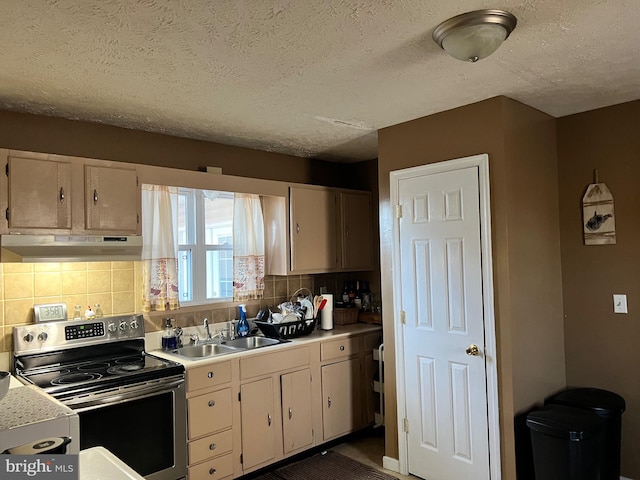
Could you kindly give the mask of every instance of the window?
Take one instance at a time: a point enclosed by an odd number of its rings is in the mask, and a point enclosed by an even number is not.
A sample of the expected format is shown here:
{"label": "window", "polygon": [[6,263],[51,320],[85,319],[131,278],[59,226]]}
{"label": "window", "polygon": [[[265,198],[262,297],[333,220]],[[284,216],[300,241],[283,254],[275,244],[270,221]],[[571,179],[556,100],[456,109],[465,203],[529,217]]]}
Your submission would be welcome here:
{"label": "window", "polygon": [[182,304],[195,303],[202,303],[213,300],[231,300],[233,293],[232,286],[233,278],[233,193],[207,190],[180,188],[178,195],[178,260],[180,300]]}

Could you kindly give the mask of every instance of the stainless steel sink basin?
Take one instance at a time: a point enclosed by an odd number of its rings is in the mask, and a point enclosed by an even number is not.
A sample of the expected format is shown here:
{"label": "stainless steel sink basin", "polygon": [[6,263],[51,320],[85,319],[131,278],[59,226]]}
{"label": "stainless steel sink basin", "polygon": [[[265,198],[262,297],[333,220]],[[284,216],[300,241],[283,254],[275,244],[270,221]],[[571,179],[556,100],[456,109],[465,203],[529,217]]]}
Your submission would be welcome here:
{"label": "stainless steel sink basin", "polygon": [[250,336],[248,337],[241,337],[223,342],[223,346],[224,345],[245,350],[258,348],[273,345],[280,343],[280,340],[265,337],[255,336]]}
{"label": "stainless steel sink basin", "polygon": [[188,358],[202,358],[239,352],[241,349],[230,346],[219,344],[212,344],[189,345],[171,351],[171,353]]}

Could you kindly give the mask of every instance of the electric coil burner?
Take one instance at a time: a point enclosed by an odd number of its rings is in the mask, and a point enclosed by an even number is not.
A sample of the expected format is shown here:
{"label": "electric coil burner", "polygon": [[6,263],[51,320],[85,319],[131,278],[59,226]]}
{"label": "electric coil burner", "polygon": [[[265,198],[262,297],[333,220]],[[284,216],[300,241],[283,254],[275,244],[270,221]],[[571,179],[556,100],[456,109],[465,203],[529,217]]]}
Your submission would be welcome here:
{"label": "electric coil burner", "polygon": [[35,385],[78,412],[80,420],[80,449],[97,446],[104,446],[148,480],[174,480],[186,475],[186,406],[183,365],[147,354],[145,350],[144,323],[141,315],[99,318],[98,319],[48,322],[14,328],[14,365],[16,375],[24,381]]}

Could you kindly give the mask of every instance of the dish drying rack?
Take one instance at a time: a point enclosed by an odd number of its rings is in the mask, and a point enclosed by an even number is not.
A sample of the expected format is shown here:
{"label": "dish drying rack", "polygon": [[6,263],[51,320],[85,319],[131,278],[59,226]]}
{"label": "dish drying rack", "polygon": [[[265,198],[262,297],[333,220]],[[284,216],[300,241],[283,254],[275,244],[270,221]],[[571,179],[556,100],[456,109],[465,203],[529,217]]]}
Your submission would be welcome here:
{"label": "dish drying rack", "polygon": [[[266,321],[260,321],[256,320],[255,323],[261,331],[266,337],[278,339],[286,339],[299,337],[309,335],[315,328],[316,323],[315,312],[313,318],[283,323],[274,323]],[[295,291],[291,297],[289,302],[293,304],[297,301],[300,293],[306,292],[311,302],[313,293],[307,288],[303,287]]]}

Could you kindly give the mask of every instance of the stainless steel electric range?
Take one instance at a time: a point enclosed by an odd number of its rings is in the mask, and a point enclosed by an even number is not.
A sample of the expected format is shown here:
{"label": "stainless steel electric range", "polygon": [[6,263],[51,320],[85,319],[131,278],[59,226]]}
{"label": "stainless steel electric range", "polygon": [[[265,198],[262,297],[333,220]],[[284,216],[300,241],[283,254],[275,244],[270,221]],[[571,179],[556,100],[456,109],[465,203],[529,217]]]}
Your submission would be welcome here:
{"label": "stainless steel electric range", "polygon": [[37,386],[78,413],[80,421],[80,449],[103,446],[149,480],[175,480],[186,476],[186,407],[183,365],[147,354],[144,343],[144,322],[141,315],[135,315],[83,320],[47,322],[14,328],[14,365],[16,377]]}

